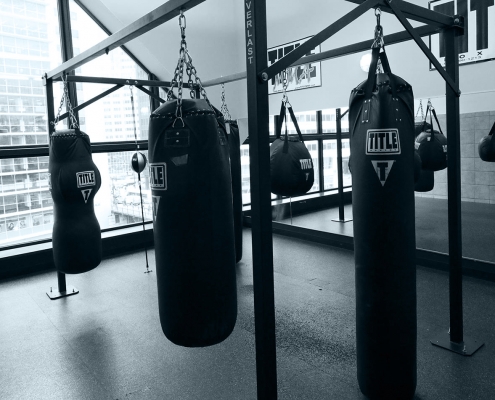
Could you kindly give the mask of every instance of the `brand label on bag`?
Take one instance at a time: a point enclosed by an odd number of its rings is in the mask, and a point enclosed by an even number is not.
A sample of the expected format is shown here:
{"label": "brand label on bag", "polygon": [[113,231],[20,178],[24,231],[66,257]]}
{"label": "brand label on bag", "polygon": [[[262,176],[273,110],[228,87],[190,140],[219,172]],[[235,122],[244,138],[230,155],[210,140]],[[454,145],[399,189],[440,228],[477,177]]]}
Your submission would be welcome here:
{"label": "brand label on bag", "polygon": [[312,166],[312,159],[300,159],[301,169],[303,170],[310,169],[314,168]]}
{"label": "brand label on bag", "polygon": [[391,170],[395,160],[372,160],[371,162],[375,171],[376,172],[381,184],[384,186]]}
{"label": "brand label on bag", "polygon": [[400,154],[401,152],[399,136],[399,133],[397,129],[370,129],[367,131],[366,146],[366,154],[370,154],[374,155],[379,154]]}
{"label": "brand label on bag", "polygon": [[157,190],[167,190],[167,182],[166,163],[150,163],[150,185],[152,189]]}
{"label": "brand label on bag", "polygon": [[160,202],[161,196],[156,196],[152,195],[152,205],[153,217],[153,221],[156,221],[156,219],[158,211],[158,207]]}
{"label": "brand label on bag", "polygon": [[82,190],[81,191],[82,195],[85,203],[86,204],[92,191],[92,189],[84,189]]}
{"label": "brand label on bag", "polygon": [[90,186],[95,186],[96,182],[95,181],[95,172],[93,171],[85,171],[81,172],[77,172],[76,175],[77,183],[77,187],[80,188]]}

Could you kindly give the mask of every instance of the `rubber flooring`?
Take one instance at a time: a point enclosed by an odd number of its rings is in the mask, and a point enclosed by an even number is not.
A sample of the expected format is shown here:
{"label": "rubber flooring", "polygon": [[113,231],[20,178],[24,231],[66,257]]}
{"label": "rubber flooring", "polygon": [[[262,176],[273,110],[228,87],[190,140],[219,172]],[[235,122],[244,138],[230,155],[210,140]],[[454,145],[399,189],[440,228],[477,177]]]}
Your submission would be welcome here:
{"label": "rubber flooring", "polygon": [[[52,272],[0,282],[0,400],[54,399],[127,400],[145,399],[198,400],[256,400],[256,377],[252,263],[250,229],[244,232],[244,253],[242,261],[236,266],[238,290],[238,320],[232,335],[219,345],[199,349],[183,348],[170,343],[162,334],[158,314],[154,253],[150,252],[151,274],[145,274],[145,253],[139,252],[104,260],[98,268],[85,274],[68,276],[67,283],[80,289],[80,294],[59,300],[50,300],[45,292],[56,285],[56,274]],[[278,398],[300,400],[363,400],[358,387],[356,375],[354,265],[353,252],[276,235],[273,239],[277,350]],[[417,267],[418,339],[418,384],[415,400],[474,400],[495,399],[495,287],[493,283],[471,278],[464,279],[465,335],[486,343],[473,357],[464,357],[431,345],[429,340],[448,329],[448,279],[446,273]]]}
{"label": "rubber flooring", "polygon": [[[462,244],[464,257],[476,259],[495,263],[495,204],[490,204],[470,202],[461,202],[462,216]],[[415,197],[416,227],[416,242],[417,248],[448,254],[448,213],[447,200],[441,199]],[[290,218],[285,218],[277,221],[320,231],[334,233],[353,237],[353,222],[342,223],[331,220],[339,218],[338,207],[292,217],[292,223]],[[345,219],[353,219],[352,205],[345,205]]]}

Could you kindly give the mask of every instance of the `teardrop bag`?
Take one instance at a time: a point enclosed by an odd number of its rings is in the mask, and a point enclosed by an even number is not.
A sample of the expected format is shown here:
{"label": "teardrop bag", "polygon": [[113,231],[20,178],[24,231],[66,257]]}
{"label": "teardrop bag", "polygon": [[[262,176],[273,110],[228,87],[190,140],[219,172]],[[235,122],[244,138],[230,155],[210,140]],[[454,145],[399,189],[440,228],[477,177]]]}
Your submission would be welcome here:
{"label": "teardrop bag", "polygon": [[304,140],[291,106],[287,107],[299,138],[289,137],[286,125],[285,137],[281,140],[281,130],[285,117],[286,105],[282,102],[280,117],[275,140],[270,147],[271,192],[278,195],[285,196],[294,196],[306,193],[310,190],[314,182],[314,168],[311,156],[304,143]]}
{"label": "teardrop bag", "polygon": [[415,184],[414,190],[417,192],[427,192],[431,191],[434,187],[434,171],[421,169],[420,175],[418,180]]}
{"label": "teardrop bag", "polygon": [[[368,79],[351,91],[349,118],[351,142],[353,189],[352,193],[355,261],[357,372],[361,392],[372,399],[409,399],[413,397],[416,385],[416,291],[414,181],[414,131],[413,94],[411,86],[404,80],[390,72],[390,68],[385,52],[379,53],[379,47],[372,50],[372,59]],[[379,56],[385,73],[375,74]]]}
{"label": "teardrop bag", "polygon": [[98,169],[92,160],[91,147],[89,136],[78,129],[71,129],[57,131],[51,135],[49,155],[50,190],[53,198],[54,220],[52,240],[54,263],[57,271],[69,274],[83,273],[92,270],[100,264],[102,256],[101,231],[94,210],[94,198],[101,185],[101,177]]}
{"label": "teardrop bag", "polygon": [[495,162],[495,139],[494,141],[495,133],[495,121],[488,135],[483,137],[480,141],[478,147],[478,152],[481,160],[488,162]]}
{"label": "teardrop bag", "polygon": [[[430,111],[430,120],[432,114],[435,118],[439,131],[432,129],[424,131],[417,136],[415,142],[415,147],[418,151],[422,161],[422,168],[426,170],[438,171],[447,168],[447,139],[443,133],[439,124],[435,109],[429,106],[428,106],[425,117]],[[429,126],[434,126],[431,122]]]}
{"label": "teardrop bag", "polygon": [[232,120],[226,121],[226,125],[228,124],[227,132],[230,154],[230,163],[232,183],[233,208],[234,216],[234,229],[236,258],[236,262],[239,262],[242,258],[243,242],[242,244],[243,217],[242,182],[242,177],[240,143],[239,129],[237,121]]}
{"label": "teardrop bag", "polygon": [[237,315],[234,230],[229,154],[229,149],[224,129],[219,126],[216,113],[204,99],[182,99],[183,125],[180,118],[175,120],[176,101],[167,101],[151,114],[149,129],[149,146],[150,174],[153,206],[155,251],[160,321],[164,333],[169,340],[178,345],[189,347],[199,347],[213,345],[226,339],[233,330]]}

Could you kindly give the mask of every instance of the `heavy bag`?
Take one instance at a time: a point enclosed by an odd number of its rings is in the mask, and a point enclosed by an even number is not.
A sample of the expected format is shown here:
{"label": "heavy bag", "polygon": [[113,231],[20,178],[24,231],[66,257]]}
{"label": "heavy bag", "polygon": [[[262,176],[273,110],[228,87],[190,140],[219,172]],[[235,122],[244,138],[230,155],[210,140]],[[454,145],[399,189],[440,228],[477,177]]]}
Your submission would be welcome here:
{"label": "heavy bag", "polygon": [[55,267],[57,271],[67,274],[75,274],[82,273],[92,270],[100,264],[102,256],[101,231],[94,209],[94,198],[101,185],[101,178],[99,170],[92,160],[91,147],[89,136],[78,129],[71,129],[57,131],[51,135],[49,151],[49,185],[53,200],[54,220],[52,239],[53,254]]}
{"label": "heavy bag", "polygon": [[[355,260],[356,304],[357,375],[361,392],[371,399],[411,399],[415,393],[416,381],[416,290],[414,176],[414,150],[411,144],[414,139],[413,91],[410,85],[398,76],[392,74],[385,52],[380,53],[378,48],[374,48],[368,78],[351,92],[349,118],[351,142],[353,189],[352,193]],[[386,73],[375,74],[379,57]]]}
{"label": "heavy bag", "polygon": [[427,192],[431,191],[434,187],[434,171],[421,169],[419,178],[417,182],[415,184],[414,190],[417,192]]}
{"label": "heavy bag", "polygon": [[282,102],[279,123],[276,130],[276,138],[270,147],[271,192],[277,195],[286,196],[294,196],[306,193],[310,190],[314,182],[314,169],[311,156],[306,146],[291,106],[287,107],[289,111],[292,121],[297,131],[298,137],[289,137],[286,123],[285,136],[283,140],[281,137],[281,130],[286,112],[286,105]]}
{"label": "heavy bag", "polygon": [[488,162],[495,162],[495,142],[494,138],[495,128],[495,121],[488,135],[483,137],[480,141],[478,147],[478,152],[481,160]]}
{"label": "heavy bag", "polygon": [[237,304],[232,196],[228,145],[224,127],[220,127],[216,113],[204,99],[182,99],[182,118],[175,119],[176,100],[166,102],[151,114],[149,129],[149,149],[150,173],[153,207],[154,237],[160,321],[165,336],[175,344],[187,347],[202,347],[216,344],[227,338],[233,330],[237,315]]}
{"label": "heavy bag", "polygon": [[432,128],[431,124],[429,123],[425,120],[424,120],[420,122],[415,122],[415,138],[420,134],[423,132],[431,130]]}
{"label": "heavy bag", "polygon": [[242,231],[243,229],[243,218],[242,181],[241,156],[240,148],[241,144],[240,142],[239,128],[236,120],[228,120],[226,123],[227,134],[230,153],[230,162],[232,185],[233,207],[234,217],[234,232],[236,256],[236,262],[238,262],[242,259],[243,239]]}
{"label": "heavy bag", "polygon": [[420,178],[421,173],[421,169],[422,162],[421,164],[421,159],[417,150],[414,150],[414,182],[417,183]]}
{"label": "heavy bag", "polygon": [[[418,151],[422,161],[422,168],[426,170],[438,171],[447,168],[447,139],[442,131],[436,115],[436,111],[432,108],[428,107],[426,113],[430,112],[430,119],[432,114],[434,115],[439,131],[432,129],[424,131],[417,136],[415,142],[415,147]],[[433,126],[432,123],[429,125]]]}

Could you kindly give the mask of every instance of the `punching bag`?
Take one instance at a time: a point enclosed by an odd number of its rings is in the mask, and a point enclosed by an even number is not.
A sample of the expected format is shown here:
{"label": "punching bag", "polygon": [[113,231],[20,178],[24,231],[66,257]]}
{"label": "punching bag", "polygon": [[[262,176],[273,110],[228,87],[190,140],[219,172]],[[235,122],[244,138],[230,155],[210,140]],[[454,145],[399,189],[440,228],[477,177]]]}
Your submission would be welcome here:
{"label": "punching bag", "polygon": [[421,169],[419,178],[417,182],[415,184],[414,190],[417,192],[426,192],[431,191],[434,187],[434,171]]}
{"label": "punching bag", "polygon": [[52,239],[54,262],[57,271],[69,274],[83,273],[92,270],[100,264],[102,255],[101,234],[100,226],[94,211],[94,198],[101,185],[101,177],[98,169],[92,160],[90,140],[89,136],[77,129],[57,131],[51,135],[49,153],[49,174],[50,190],[53,198],[54,220]]}
{"label": "punching bag", "polygon": [[414,182],[417,183],[420,178],[422,165],[421,159],[416,149],[414,152]]}
{"label": "punching bag", "polygon": [[237,315],[237,307],[234,230],[231,180],[229,160],[229,148],[224,126],[218,125],[224,118],[220,118],[205,99],[182,99],[181,118],[175,118],[177,100],[167,101],[151,114],[149,128],[149,159],[153,209],[154,235],[160,321],[165,336],[175,344],[187,347],[201,347],[216,344],[227,338],[233,330]]}
{"label": "punching bag", "polygon": [[282,102],[279,122],[276,132],[276,138],[270,147],[270,162],[271,192],[277,195],[284,196],[293,196],[305,194],[310,190],[314,182],[314,168],[311,155],[305,145],[303,137],[292,109],[289,104],[288,110],[298,135],[297,137],[289,137],[286,122],[285,136],[283,140],[281,137],[281,130],[286,112],[286,104]]}
{"label": "punching bag", "polygon": [[243,228],[243,217],[242,182],[241,155],[240,149],[241,143],[240,144],[239,128],[236,120],[227,120],[226,125],[230,154],[230,162],[232,185],[233,206],[234,218],[234,234],[235,242],[236,262],[238,262],[242,259],[243,241],[242,243],[243,236],[242,232]]}
{"label": "punching bag", "polygon": [[495,162],[495,142],[494,138],[495,130],[495,121],[488,135],[483,137],[480,141],[478,147],[478,152],[481,160],[488,162]]}
{"label": "punching bag", "polygon": [[[349,118],[351,142],[353,189],[352,193],[355,261],[357,365],[358,382],[362,393],[372,399],[413,399],[416,386],[416,294],[414,172],[414,131],[413,94],[411,86],[405,81],[392,73],[384,50],[373,48],[368,78],[351,92]],[[385,72],[375,75],[379,57]]]}
{"label": "punching bag", "polygon": [[[426,170],[437,171],[447,168],[447,138],[443,133],[437,117],[435,109],[430,105],[428,105],[425,118],[430,111],[430,130],[426,129],[418,135],[415,140],[415,146],[421,158],[422,164],[422,168]],[[439,131],[433,130],[432,115],[434,116],[438,127]]]}

